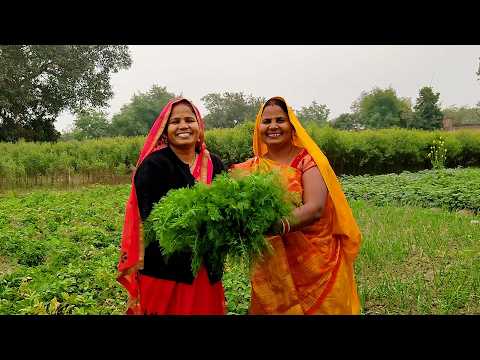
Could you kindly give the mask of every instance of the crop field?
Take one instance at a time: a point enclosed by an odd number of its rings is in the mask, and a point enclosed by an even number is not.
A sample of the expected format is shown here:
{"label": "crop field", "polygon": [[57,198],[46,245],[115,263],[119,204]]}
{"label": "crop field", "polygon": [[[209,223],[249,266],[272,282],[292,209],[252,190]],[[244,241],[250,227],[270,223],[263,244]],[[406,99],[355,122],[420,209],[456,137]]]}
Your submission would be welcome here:
{"label": "crop field", "polygon": [[[355,265],[357,283],[362,305],[362,314],[480,314],[480,169],[469,168],[390,175],[347,177],[342,178],[343,187],[363,234],[363,244]],[[125,203],[129,192],[129,185],[91,185],[70,190],[48,189],[7,191],[0,194],[0,314],[123,314],[127,298],[125,291],[115,280]],[[229,314],[247,314],[250,292],[247,270],[227,262],[223,281],[226,293]]]}

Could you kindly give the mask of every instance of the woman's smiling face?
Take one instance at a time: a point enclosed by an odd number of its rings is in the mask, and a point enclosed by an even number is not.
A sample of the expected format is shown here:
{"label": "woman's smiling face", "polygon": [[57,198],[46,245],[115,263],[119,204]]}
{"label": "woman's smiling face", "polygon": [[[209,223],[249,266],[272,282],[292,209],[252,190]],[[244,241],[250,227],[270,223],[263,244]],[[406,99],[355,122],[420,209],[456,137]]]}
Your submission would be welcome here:
{"label": "woman's smiling face", "polygon": [[267,146],[272,145],[279,145],[291,142],[292,138],[292,127],[289,120],[288,115],[279,105],[267,105],[264,109],[261,122],[260,123],[259,130],[262,140]]}
{"label": "woman's smiling face", "polygon": [[176,147],[194,146],[198,142],[200,131],[199,124],[191,107],[187,103],[181,102],[173,106],[168,122],[167,135],[168,141],[171,146]]}

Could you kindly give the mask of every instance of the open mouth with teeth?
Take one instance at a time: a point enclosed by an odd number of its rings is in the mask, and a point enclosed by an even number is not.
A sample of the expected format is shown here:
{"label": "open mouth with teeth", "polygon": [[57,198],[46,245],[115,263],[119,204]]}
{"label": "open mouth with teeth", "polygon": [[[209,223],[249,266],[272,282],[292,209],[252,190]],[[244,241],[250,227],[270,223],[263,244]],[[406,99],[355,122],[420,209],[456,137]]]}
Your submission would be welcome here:
{"label": "open mouth with teeth", "polygon": [[276,138],[281,136],[283,134],[279,133],[269,133],[268,132],[267,137],[272,138]]}
{"label": "open mouth with teeth", "polygon": [[185,133],[177,133],[176,136],[180,138],[185,138],[183,139],[189,138],[192,134],[191,132],[187,132]]}

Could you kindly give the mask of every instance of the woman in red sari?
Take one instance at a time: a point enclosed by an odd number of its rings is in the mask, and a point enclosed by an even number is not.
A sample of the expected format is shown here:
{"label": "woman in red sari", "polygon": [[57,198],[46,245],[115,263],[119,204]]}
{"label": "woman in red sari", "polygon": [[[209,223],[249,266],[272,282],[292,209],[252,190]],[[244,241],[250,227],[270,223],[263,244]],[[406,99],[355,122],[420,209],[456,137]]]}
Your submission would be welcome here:
{"label": "woman in red sari", "polygon": [[225,299],[221,279],[223,274],[214,271],[207,258],[203,260],[199,273],[194,277],[191,270],[191,253],[185,252],[173,254],[166,261],[157,242],[152,242],[145,247],[143,241],[142,224],[151,212],[153,206],[171,189],[193,186],[196,180],[209,184],[215,175],[225,170],[224,166],[218,156],[209,153],[204,144],[204,123],[197,108],[189,101],[183,98],[178,98],[170,101],[161,112],[153,125],[142,149],[132,181],[131,193],[126,206],[126,214],[122,237],[121,255],[118,267],[120,273],[118,280],[128,291],[129,299],[127,314],[173,314],[177,315],[200,314],[225,314]]}

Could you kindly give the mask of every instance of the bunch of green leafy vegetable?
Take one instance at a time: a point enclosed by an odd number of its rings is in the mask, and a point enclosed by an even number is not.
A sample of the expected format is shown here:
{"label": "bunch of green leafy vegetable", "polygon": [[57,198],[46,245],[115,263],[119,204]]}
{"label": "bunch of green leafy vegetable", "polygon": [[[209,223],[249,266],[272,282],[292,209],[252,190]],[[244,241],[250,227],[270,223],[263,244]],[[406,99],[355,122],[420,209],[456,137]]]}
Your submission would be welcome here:
{"label": "bunch of green leafy vegetable", "polygon": [[154,206],[144,225],[145,242],[158,241],[166,258],[175,252],[192,252],[192,273],[197,273],[203,260],[208,260],[215,270],[222,269],[227,255],[233,260],[244,261],[249,264],[261,257],[265,251],[272,251],[264,235],[272,225],[282,217],[290,214],[293,209],[295,198],[287,190],[278,174],[274,173],[253,173],[247,176],[239,176],[225,173],[216,177],[209,186],[199,182],[192,187],[172,190]]}

